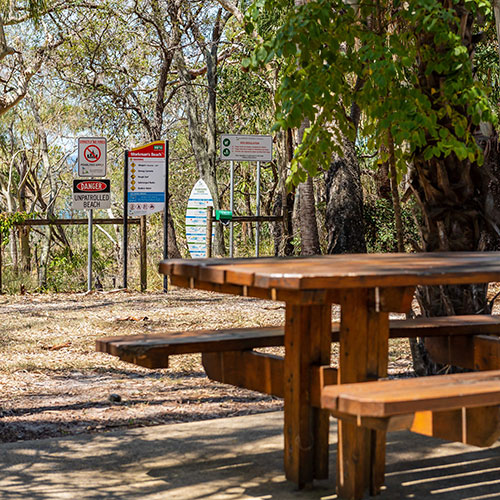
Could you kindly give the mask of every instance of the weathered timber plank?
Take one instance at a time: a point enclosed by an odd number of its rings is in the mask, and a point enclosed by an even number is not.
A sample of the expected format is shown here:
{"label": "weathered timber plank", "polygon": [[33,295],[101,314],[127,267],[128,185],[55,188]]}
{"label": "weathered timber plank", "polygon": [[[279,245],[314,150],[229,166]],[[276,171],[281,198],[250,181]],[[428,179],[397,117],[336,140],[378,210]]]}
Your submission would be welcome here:
{"label": "weathered timber plank", "polygon": [[[280,327],[259,327],[221,330],[206,330],[187,332],[169,332],[162,334],[135,335],[101,338],[96,341],[96,350],[120,357],[122,360],[150,368],[167,368],[169,355],[232,350],[250,349],[260,347],[284,346],[284,329]],[[482,316],[468,316],[460,317],[420,318],[413,320],[390,320],[390,338],[415,336],[424,337],[447,334],[454,337],[464,332],[488,332],[500,330],[500,317]],[[461,350],[462,359],[468,359],[464,366],[481,370],[500,368],[500,341],[499,337],[483,336],[473,336],[473,348]],[[383,378],[386,374],[376,371],[385,364],[379,361],[374,367],[369,365],[367,375],[369,379]],[[339,323],[332,323],[331,341],[339,341]],[[385,341],[383,337],[375,347],[378,352],[384,352]],[[452,360],[449,351],[450,342],[446,342],[446,358],[441,359],[446,362]]]}
{"label": "weathered timber plank", "polygon": [[402,287],[380,288],[378,292],[378,298],[379,302],[375,308],[381,312],[396,312],[407,313],[410,311],[415,291],[415,287],[409,286],[411,287]]}
{"label": "weathered timber plank", "polygon": [[168,356],[201,352],[215,352],[248,349],[259,347],[273,347],[283,345],[283,329],[279,327],[259,327],[257,328],[227,329],[215,331],[211,330],[205,330],[193,332],[173,332],[164,334],[140,335],[113,337],[109,337],[96,340],[96,351],[118,356],[122,360],[150,368],[168,368]]}
{"label": "weathered timber plank", "polygon": [[[387,377],[389,329],[389,315],[387,311],[378,313],[371,308],[368,312],[368,335],[374,336],[367,353],[366,374],[366,380],[374,380]],[[386,431],[370,430],[370,453],[371,453],[369,466],[370,480],[369,487],[370,495],[375,496],[379,494],[384,483],[385,467]],[[401,302],[398,302],[397,296],[390,297],[391,302],[387,305],[395,306],[406,307],[407,303],[412,304],[408,301],[409,293],[407,288],[401,295]]]}
{"label": "weathered timber plank", "polygon": [[[481,370],[489,370],[500,369],[500,339],[498,336],[499,332],[490,324],[477,325],[476,329],[476,333],[489,333],[488,330],[498,335],[477,335],[445,337],[439,337],[430,339],[426,341],[426,347],[433,361],[443,364],[448,364],[461,367],[466,369]],[[455,333],[461,333],[460,328],[457,328]],[[465,326],[464,330],[469,329]]]}
{"label": "weathered timber plank", "polygon": [[[384,353],[383,345],[388,341],[388,313],[375,311],[374,290],[366,289],[344,290],[341,299],[341,320],[339,370],[338,385],[351,384],[376,378],[385,372],[387,364],[387,348]],[[366,490],[374,491],[378,490],[381,471],[383,472],[385,460],[384,447],[379,445],[386,435],[382,432],[380,439],[372,430],[358,427],[355,423],[339,420],[338,429],[337,490],[340,498],[361,499]],[[378,338],[377,345],[373,349],[372,342],[373,338]]]}
{"label": "weathered timber plank", "polygon": [[382,431],[385,433],[394,431],[409,430],[413,424],[415,415],[414,414],[400,415],[396,415],[389,417],[375,417],[355,416],[353,415],[335,411],[330,411],[332,416],[342,421],[346,421],[358,426],[377,431]]}
{"label": "weathered timber plank", "polygon": [[498,336],[478,335],[474,337],[473,357],[474,355],[473,368],[476,370],[491,370],[500,369],[500,339]]}
{"label": "weathered timber plank", "polygon": [[[14,225],[19,226],[34,226],[57,225],[88,225],[88,218],[83,219],[27,219],[17,222],[13,222]],[[113,224],[120,225],[124,223],[124,218],[94,218],[93,221],[94,224],[104,225]],[[140,224],[140,218],[128,218],[127,223],[130,224]]]}
{"label": "weathered timber plank", "polygon": [[268,354],[259,353],[252,351],[228,351],[222,352],[202,353],[202,363],[207,374],[210,379],[244,388],[279,397],[283,397],[283,385],[284,363],[283,358]]}
{"label": "weathered timber plank", "polygon": [[326,366],[313,366],[311,369],[311,384],[310,389],[311,401],[311,405],[318,408],[321,408],[321,393],[324,386],[337,384],[338,370],[334,367]]}
{"label": "weathered timber plank", "polygon": [[328,434],[328,412],[312,407],[310,391],[312,366],[329,364],[330,358],[331,306],[306,306],[287,304],[285,327],[285,353],[284,393],[285,405],[284,411],[285,467],[286,477],[301,487],[311,483],[314,478],[323,478],[327,474]]}
{"label": "weathered timber plank", "polygon": [[326,387],[323,391],[322,398],[322,404],[324,408],[331,408],[343,413],[349,413],[354,415],[380,417],[430,410],[436,411],[457,409],[464,407],[476,407],[500,404],[500,370],[493,371],[466,373],[412,379],[381,381],[368,383]]}
{"label": "weathered timber plank", "polygon": [[438,253],[402,254],[358,254],[296,258],[245,259],[236,261],[224,259],[198,259],[165,261],[160,264],[160,272],[199,278],[202,271],[205,280],[223,283],[254,286],[258,288],[270,288],[295,290],[308,289],[395,287],[442,284],[486,283],[492,281],[500,281],[500,252],[440,252]]}

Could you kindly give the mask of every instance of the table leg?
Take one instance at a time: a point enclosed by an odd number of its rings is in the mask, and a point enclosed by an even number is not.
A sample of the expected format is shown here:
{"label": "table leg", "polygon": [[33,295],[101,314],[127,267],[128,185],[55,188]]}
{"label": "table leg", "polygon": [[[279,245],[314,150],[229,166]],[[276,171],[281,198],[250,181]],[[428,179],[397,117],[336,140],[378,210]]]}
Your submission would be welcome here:
{"label": "table leg", "polygon": [[[389,325],[389,313],[375,311],[374,290],[368,289],[346,290],[342,295],[341,300],[340,350],[338,384],[367,381],[386,376],[387,372]],[[338,430],[337,490],[340,498],[354,500],[361,499],[367,489],[373,495],[379,492],[384,480],[385,460],[385,432],[368,430],[352,423],[338,420]]]}
{"label": "table leg", "polygon": [[328,477],[328,448],[329,412],[310,407],[310,369],[312,364],[321,365],[330,364],[331,324],[331,305],[302,306],[286,303],[285,342],[284,409],[285,470],[287,479],[294,482],[301,488],[312,482],[314,478],[321,479]]}

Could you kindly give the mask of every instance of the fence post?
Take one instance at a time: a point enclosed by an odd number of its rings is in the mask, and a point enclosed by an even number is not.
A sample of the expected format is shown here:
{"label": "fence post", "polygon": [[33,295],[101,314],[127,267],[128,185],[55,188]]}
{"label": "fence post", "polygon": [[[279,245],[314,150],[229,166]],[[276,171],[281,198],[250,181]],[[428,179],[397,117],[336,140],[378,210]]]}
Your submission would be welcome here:
{"label": "fence post", "polygon": [[147,235],[146,216],[141,216],[140,219],[140,265],[141,287],[141,292],[145,292],[147,288]]}
{"label": "fence post", "polygon": [[211,259],[212,255],[212,236],[213,216],[212,207],[207,205],[206,209],[207,213],[206,236],[206,257]]}

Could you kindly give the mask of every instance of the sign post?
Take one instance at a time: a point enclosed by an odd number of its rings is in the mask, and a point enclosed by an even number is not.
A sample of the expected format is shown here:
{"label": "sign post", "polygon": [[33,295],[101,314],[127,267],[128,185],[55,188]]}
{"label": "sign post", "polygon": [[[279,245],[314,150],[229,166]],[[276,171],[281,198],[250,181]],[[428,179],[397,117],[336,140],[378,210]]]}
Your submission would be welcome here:
{"label": "sign post", "polygon": [[[78,173],[79,177],[103,177],[106,175],[107,156],[107,143],[106,138],[100,137],[94,137],[90,138],[82,137],[78,139]],[[88,209],[88,291],[92,291],[92,254],[93,208],[110,208],[109,180],[108,184],[107,199],[105,192],[101,193],[102,197],[92,197],[92,191],[87,192],[91,197],[86,197],[86,192],[78,191],[75,192],[75,183],[74,181],[73,202],[73,209]],[[109,205],[103,206],[101,202],[105,204],[109,201]],[[97,183],[102,181],[89,181]]]}
{"label": "sign post", "polygon": [[[230,211],[234,214],[234,161],[230,161]],[[234,224],[231,219],[230,226],[230,235],[229,239],[230,247],[230,258],[233,258],[234,254]]]}
{"label": "sign post", "polygon": [[[230,210],[234,213],[234,161],[257,161],[257,183],[256,206],[256,215],[260,216],[260,188],[261,162],[267,162],[272,161],[272,136],[268,135],[241,135],[221,134],[220,155],[221,161],[230,161]],[[260,225],[258,221],[256,222],[255,249],[255,253],[257,257],[259,256],[260,236]],[[230,257],[233,258],[233,221],[230,224]]]}
{"label": "sign post", "polygon": [[128,172],[128,155],[129,151],[127,149],[124,153],[124,187],[123,191],[124,197],[123,207],[124,205],[123,220],[123,242],[122,246],[123,248],[122,252],[123,264],[123,288],[126,289],[127,287],[128,275],[127,277],[128,261],[128,190],[127,186]]}
{"label": "sign post", "polygon": [[[167,206],[168,194],[167,158],[168,144],[164,141],[157,141],[135,148],[125,152],[124,187],[125,198],[124,203],[124,215],[125,221],[129,215],[144,217],[150,214],[162,211],[164,212],[164,258],[168,258],[168,210]],[[127,260],[126,256],[128,241],[127,225],[124,225],[124,287],[127,287]],[[145,289],[147,285],[144,271],[141,276],[141,289]],[[143,219],[142,224],[144,240],[145,228],[145,219]],[[164,282],[164,290],[166,290],[165,277]]]}
{"label": "sign post", "polygon": [[93,209],[108,209],[111,205],[110,180],[104,179],[105,180],[83,179],[85,180],[73,179],[73,209],[78,210],[88,210],[88,291],[92,291],[92,260],[93,238]]}
{"label": "sign post", "polygon": [[[257,182],[256,193],[256,216],[259,217],[260,215],[260,186],[261,168],[260,161],[257,161],[257,179],[256,184]],[[259,221],[256,221],[255,226],[255,256],[257,257],[259,256],[260,242],[260,235],[259,228],[260,230],[260,225]]]}
{"label": "sign post", "polygon": [[[163,258],[168,260],[168,228],[169,206],[169,143],[170,142],[166,141],[165,146],[165,195],[163,228],[164,232],[164,239]],[[163,283],[163,290],[165,294],[168,290],[168,277],[164,274]]]}

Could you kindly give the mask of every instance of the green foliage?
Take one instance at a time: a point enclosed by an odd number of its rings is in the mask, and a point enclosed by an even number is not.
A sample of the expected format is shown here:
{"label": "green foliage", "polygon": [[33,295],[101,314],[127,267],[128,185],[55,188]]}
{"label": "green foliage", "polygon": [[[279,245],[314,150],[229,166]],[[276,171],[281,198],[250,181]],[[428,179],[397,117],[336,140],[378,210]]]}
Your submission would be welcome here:
{"label": "green foliage", "polygon": [[8,240],[9,235],[10,231],[15,224],[36,216],[36,213],[19,212],[11,213],[5,213],[0,213],[0,245],[5,244]]}
{"label": "green foliage", "polygon": [[[400,169],[404,169],[411,155],[422,154],[425,160],[448,156],[453,153],[460,160],[482,163],[482,154],[473,138],[473,127],[486,120],[496,124],[497,119],[485,85],[474,78],[471,60],[461,38],[461,21],[457,13],[456,2],[450,7],[438,0],[395,1],[390,8],[365,0],[349,7],[344,0],[315,0],[290,11],[281,28],[258,48],[246,62],[249,67],[256,67],[276,59],[284,62],[284,74],[277,96],[276,129],[298,128],[306,117],[312,124],[305,132],[303,142],[296,150],[289,181],[296,184],[304,180],[307,172],[315,176],[321,166],[327,169],[332,153],[342,154],[341,145],[346,137],[355,141],[355,128],[350,117],[350,109],[355,102],[364,113],[358,133],[370,149],[377,150],[387,142],[389,131],[396,145],[396,159]],[[467,0],[462,7],[491,19],[490,3],[482,0]],[[247,16],[252,20],[257,10],[276,9],[275,1],[259,0]],[[427,68],[424,76],[418,74],[418,68]]]}
{"label": "green foliage", "polygon": [[[378,198],[365,203],[364,208],[365,235],[368,252],[397,252],[397,240],[394,213],[392,202],[386,199]],[[413,250],[412,243],[419,241],[419,233],[417,223],[410,205],[405,205],[401,207],[405,248],[408,252]]]}
{"label": "green foliage", "polygon": [[492,107],[497,106],[500,101],[500,83],[499,60],[499,56],[497,48],[496,31],[494,23],[487,27],[483,33],[483,39],[476,47],[474,59],[474,68],[476,78],[481,81],[485,87],[490,88],[489,98]]}
{"label": "green foliage", "polygon": [[71,256],[68,247],[62,250],[54,252],[51,258],[47,275],[47,291],[64,292],[84,289],[86,282],[86,276],[85,271],[86,267],[87,257],[84,250],[72,254]]}
{"label": "green foliage", "polygon": [[[87,283],[87,249],[81,248],[71,254],[68,248],[64,248],[52,253],[47,274],[47,278],[46,291],[63,292],[67,292],[86,289]],[[92,256],[93,262],[93,275],[101,277],[101,281],[105,281],[104,277],[108,277],[108,272],[113,266],[114,262],[110,252],[107,252],[105,248],[99,248],[94,247]]]}

